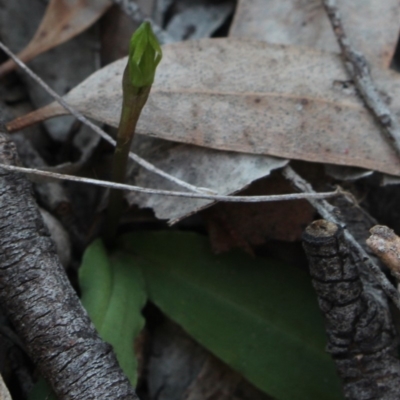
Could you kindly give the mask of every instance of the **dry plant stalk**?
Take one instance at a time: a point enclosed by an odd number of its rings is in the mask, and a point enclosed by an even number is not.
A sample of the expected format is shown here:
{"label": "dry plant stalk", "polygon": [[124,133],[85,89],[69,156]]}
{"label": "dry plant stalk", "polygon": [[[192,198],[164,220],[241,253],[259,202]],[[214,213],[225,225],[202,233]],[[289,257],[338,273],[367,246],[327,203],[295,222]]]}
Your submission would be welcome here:
{"label": "dry plant stalk", "polygon": [[394,232],[394,231],[386,226],[377,225],[370,229],[371,236],[367,239],[366,243],[370,248],[387,266],[390,270],[393,276],[400,282],[400,238]]}
{"label": "dry plant stalk", "polygon": [[367,399],[372,400],[392,400],[400,398],[400,361],[397,356],[397,335],[388,308],[377,299],[369,285],[363,285],[359,274],[363,261],[348,246],[343,229],[334,223],[319,219],[308,226],[303,236],[303,246],[307,255],[312,282],[317,294],[320,307],[325,317],[328,344],[327,350],[335,361],[338,372],[343,382],[344,395],[347,400]]}

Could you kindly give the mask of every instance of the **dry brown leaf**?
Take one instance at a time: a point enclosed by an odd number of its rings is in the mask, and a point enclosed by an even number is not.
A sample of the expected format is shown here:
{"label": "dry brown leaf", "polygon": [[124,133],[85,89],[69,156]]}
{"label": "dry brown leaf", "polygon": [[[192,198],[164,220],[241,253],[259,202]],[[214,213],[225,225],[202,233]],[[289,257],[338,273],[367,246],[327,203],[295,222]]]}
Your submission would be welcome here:
{"label": "dry brown leaf", "polygon": [[[230,32],[230,36],[263,40],[273,43],[292,45],[308,46],[326,51],[340,52],[321,0],[239,0],[233,23]],[[399,24],[400,4],[399,0],[339,0],[338,4],[343,18],[344,25],[349,36],[356,48],[363,52],[367,59],[373,66],[389,67],[398,38]]]}
{"label": "dry brown leaf", "polygon": [[[154,137],[216,149],[343,165],[356,166],[400,176],[400,162],[392,147],[380,136],[378,126],[355,93],[354,89],[349,81],[339,56],[304,48],[270,44],[263,42],[232,39],[205,39],[168,45],[164,47],[164,57],[151,94],[140,119],[137,132]],[[87,116],[116,127],[119,122],[121,102],[121,75],[127,59],[122,59],[95,73],[66,96],[68,102]],[[389,71],[376,71],[378,86],[385,92],[393,110],[400,112],[400,80],[396,74]],[[17,130],[39,121],[67,113],[59,104],[52,104],[11,122],[6,126],[11,130]]]}
{"label": "dry brown leaf", "polygon": [[[298,201],[251,204],[232,204],[220,203],[205,212],[209,228],[209,234],[213,249],[217,253],[222,253],[230,250],[236,246],[251,254],[254,246],[260,245],[271,239],[290,242],[299,240],[305,227],[313,220],[315,212],[312,206],[305,200]],[[262,195],[292,193],[293,189],[289,181],[283,178],[281,174],[276,174],[272,176],[255,182],[241,194],[250,195]]]}
{"label": "dry brown leaf", "polygon": [[[18,55],[21,60],[26,62],[34,58],[38,55],[67,41],[82,32],[89,27],[102,16],[112,3],[108,0],[70,0],[66,1],[62,0],[50,0],[44,16],[40,25],[31,41]],[[12,59],[0,65],[0,78],[17,67]]]}

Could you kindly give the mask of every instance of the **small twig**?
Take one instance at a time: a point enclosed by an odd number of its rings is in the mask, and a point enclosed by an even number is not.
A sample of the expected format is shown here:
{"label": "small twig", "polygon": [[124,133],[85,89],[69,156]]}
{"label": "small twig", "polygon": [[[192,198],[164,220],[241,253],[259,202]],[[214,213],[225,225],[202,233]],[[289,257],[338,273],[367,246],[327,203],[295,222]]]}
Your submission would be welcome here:
{"label": "small twig", "polygon": [[151,23],[153,30],[159,41],[162,44],[170,43],[175,41],[173,37],[171,36],[163,29],[150,18],[144,14],[144,13],[136,3],[135,1],[131,0],[110,0],[115,4],[119,6],[123,12],[135,22],[140,23],[144,21],[148,21]]}
{"label": "small twig", "polygon": [[[36,74],[24,63],[5,45],[0,40],[0,48],[15,61],[18,66],[34,80],[62,106],[78,120],[90,128],[102,138],[112,145],[116,147],[116,141],[102,129],[97,126],[80,113],[71,106],[59,95],[52,89]],[[129,152],[129,157],[134,161],[147,170],[165,178],[166,179],[193,192],[204,193],[216,193],[210,189],[197,187],[181,180],[156,167],[133,152]]]}
{"label": "small twig", "polygon": [[[323,218],[328,221],[340,226],[344,229],[344,235],[346,240],[352,249],[358,256],[365,266],[367,266],[388,297],[391,298],[395,305],[400,309],[400,294],[387,278],[376,263],[371,258],[353,236],[346,228],[345,225],[335,213],[335,208],[326,201],[310,198],[307,199]],[[288,166],[283,169],[283,173],[286,178],[291,181],[294,186],[303,193],[307,193],[309,194],[316,193],[308,182],[301,177],[289,166]]]}
{"label": "small twig", "polygon": [[323,3],[342,53],[345,63],[346,68],[349,73],[365,103],[373,115],[378,121],[382,127],[386,137],[393,145],[400,157],[400,125],[394,115],[387,106],[379,94],[371,77],[367,61],[363,55],[359,51],[355,50],[348,38],[344,29],[340,13],[338,9],[336,0],[323,0]]}
{"label": "small twig", "polygon": [[316,193],[297,193],[278,195],[250,196],[236,196],[214,195],[163,190],[154,189],[100,180],[56,173],[49,171],[21,167],[10,165],[0,164],[1,169],[46,177],[54,179],[65,180],[83,183],[91,184],[111,189],[117,189],[131,191],[148,194],[188,198],[193,199],[200,199],[225,202],[252,203],[263,202],[284,201],[309,199],[322,199],[334,197],[343,194],[343,191],[337,190],[332,192]]}

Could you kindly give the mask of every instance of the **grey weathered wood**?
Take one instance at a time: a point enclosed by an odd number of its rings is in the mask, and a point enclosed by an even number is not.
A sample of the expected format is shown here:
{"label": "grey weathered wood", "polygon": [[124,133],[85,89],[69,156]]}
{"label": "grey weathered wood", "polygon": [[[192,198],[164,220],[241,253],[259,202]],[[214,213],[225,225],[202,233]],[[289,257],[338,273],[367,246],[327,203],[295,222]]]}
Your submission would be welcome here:
{"label": "grey weathered wood", "polygon": [[397,356],[397,336],[389,310],[374,294],[370,287],[363,284],[360,278],[358,265],[361,261],[349,248],[345,239],[343,229],[334,223],[319,219],[308,226],[303,236],[303,245],[306,252],[313,284],[318,296],[319,304],[325,318],[328,343],[327,350],[335,361],[338,372],[343,381],[345,398],[349,400],[394,400],[400,398],[400,362]]}
{"label": "grey weathered wood", "polygon": [[[133,400],[137,398],[128,380],[120,368],[110,345],[101,340],[68,280],[56,254],[55,247],[43,222],[31,193],[31,186],[24,175],[0,169],[0,302],[24,343],[30,355],[52,387],[59,399],[125,399]],[[6,134],[0,133],[0,163],[17,165],[18,161],[15,147]]]}

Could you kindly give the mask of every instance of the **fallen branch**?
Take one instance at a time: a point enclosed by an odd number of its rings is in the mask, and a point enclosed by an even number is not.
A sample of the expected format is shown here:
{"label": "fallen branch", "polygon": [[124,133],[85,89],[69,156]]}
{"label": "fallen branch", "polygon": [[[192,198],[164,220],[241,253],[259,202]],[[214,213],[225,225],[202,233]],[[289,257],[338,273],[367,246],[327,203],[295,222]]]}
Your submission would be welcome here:
{"label": "fallen branch", "polygon": [[335,224],[324,220],[318,220],[309,225],[303,235],[303,246],[307,255],[312,282],[318,296],[319,304],[325,318],[328,344],[327,350],[335,361],[338,372],[343,381],[344,397],[349,400],[369,399],[390,400],[400,398],[400,362],[397,356],[397,334],[388,308],[374,294],[371,287],[362,283],[359,272],[362,268],[363,261],[348,248],[342,228]]}
{"label": "fallen branch", "polygon": [[[35,202],[31,194],[31,185],[23,175],[1,169],[0,170],[0,206],[2,211],[0,215],[0,303],[24,343],[28,353],[52,387],[58,399],[65,400],[111,399],[136,400],[137,396],[120,368],[110,345],[101,340],[68,280],[56,254],[55,246],[43,222]],[[0,133],[0,163],[8,165],[18,163],[15,144],[9,140],[8,135]]]}
{"label": "fallen branch", "polygon": [[[6,46],[0,41],[0,47],[8,56],[14,60],[16,64],[34,80],[48,93],[78,120],[90,128],[102,138],[115,147],[116,145],[116,141],[102,129],[93,123],[78,111],[72,107],[60,96],[52,89],[36,74],[23,62]],[[163,171],[134,153],[130,151],[129,157],[138,164],[149,171],[159,175],[172,182],[193,192],[206,193],[215,193],[210,189],[197,187],[181,180]]]}
{"label": "fallen branch", "polygon": [[346,68],[349,73],[366,105],[382,127],[386,137],[393,145],[400,157],[400,125],[394,115],[387,106],[379,94],[371,77],[367,61],[363,55],[353,47],[344,29],[340,13],[338,9],[336,0],[323,0],[326,11],[342,53],[345,63]]}
{"label": "fallen branch", "polygon": [[[400,310],[400,294],[377,265],[353,236],[346,228],[343,222],[337,214],[335,208],[326,201],[309,198],[307,199],[314,208],[315,208],[322,218],[339,226],[344,229],[344,236],[350,248],[362,261],[364,266],[366,266],[387,295]],[[308,182],[301,177],[289,166],[288,166],[283,169],[284,176],[300,191],[304,193],[316,193]]]}

